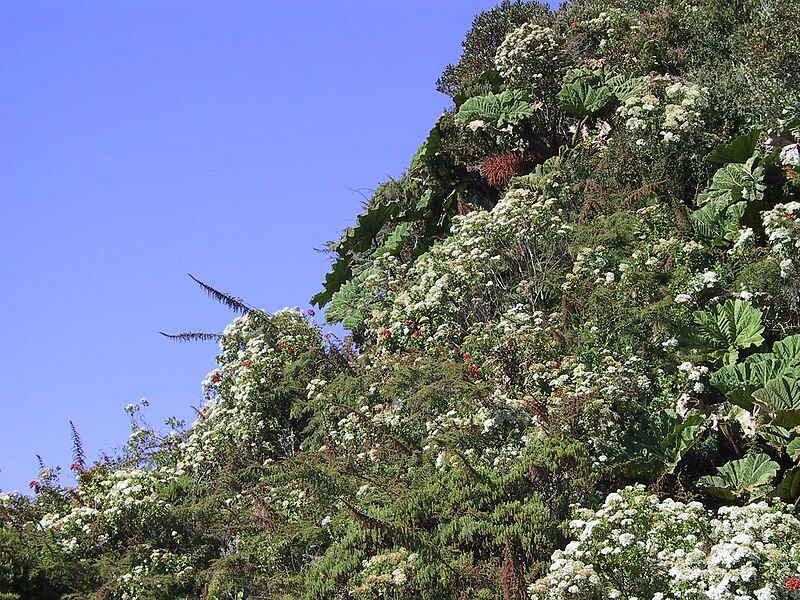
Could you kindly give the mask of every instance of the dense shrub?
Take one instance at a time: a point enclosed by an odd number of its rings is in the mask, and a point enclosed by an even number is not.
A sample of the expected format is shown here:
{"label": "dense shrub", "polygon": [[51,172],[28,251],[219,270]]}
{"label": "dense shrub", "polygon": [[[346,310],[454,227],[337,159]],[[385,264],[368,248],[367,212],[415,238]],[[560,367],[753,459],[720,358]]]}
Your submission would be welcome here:
{"label": "dense shrub", "polygon": [[352,333],[344,341],[322,333],[307,314],[287,309],[270,316],[211,289],[214,296],[242,313],[220,336],[218,364],[205,380],[206,400],[191,427],[170,419],[165,434],[147,426],[140,405],[128,406],[133,434],[123,452],[88,465],[77,451],[75,487],[58,485],[58,470],[43,466],[30,496],[0,495],[0,597],[97,599],[414,598],[679,598],[757,600],[790,598],[800,586],[796,511],[800,481],[800,4],[786,0],[575,0],[552,12],[540,3],[506,2],[476,18],[459,63],[446,69],[438,86],[455,100],[434,126],[402,177],[380,186],[355,224],[330,246],[335,263],[314,303]]}

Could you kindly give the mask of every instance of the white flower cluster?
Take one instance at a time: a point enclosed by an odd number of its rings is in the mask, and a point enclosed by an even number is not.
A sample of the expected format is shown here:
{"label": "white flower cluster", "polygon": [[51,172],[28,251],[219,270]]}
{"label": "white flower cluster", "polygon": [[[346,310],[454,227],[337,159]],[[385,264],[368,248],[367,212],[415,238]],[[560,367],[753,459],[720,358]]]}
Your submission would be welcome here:
{"label": "white flower cluster", "polygon": [[351,591],[356,597],[367,598],[385,598],[390,590],[395,590],[404,586],[408,581],[408,576],[416,570],[416,563],[419,556],[415,553],[411,553],[403,547],[397,550],[376,555],[362,561],[362,568],[359,578],[363,583]]}
{"label": "white flower cluster", "polygon": [[[472,323],[489,321],[502,301],[527,282],[540,282],[542,277],[556,269],[565,250],[569,226],[565,224],[554,200],[544,198],[537,192],[522,188],[516,188],[509,191],[492,211],[475,211],[455,219],[452,235],[432,248],[409,268],[397,274],[390,282],[387,311],[373,315],[370,323],[377,337],[400,343],[427,348],[434,348],[452,337],[454,328],[462,334],[461,328]],[[542,291],[528,286],[524,291],[534,305]]]}
{"label": "white flower cluster", "polygon": [[686,393],[697,395],[703,393],[705,389],[705,385],[701,380],[709,375],[709,367],[703,365],[697,366],[688,361],[681,363],[678,367],[678,371],[684,375],[688,384],[689,388]]}
{"label": "white flower cluster", "polygon": [[715,516],[698,502],[682,503],[648,494],[643,486],[637,485],[609,495],[598,511],[580,510],[569,526],[575,539],[562,551],[554,552],[549,573],[529,587],[530,597],[539,600],[606,598],[661,600],[776,600],[789,597],[785,587],[786,580],[800,573],[800,522],[789,508],[779,503],[770,506],[763,502],[740,507],[722,507]]}
{"label": "white flower cluster", "polygon": [[240,451],[258,454],[268,450],[263,442],[265,430],[280,425],[265,416],[264,395],[270,385],[269,376],[277,372],[299,352],[322,345],[319,334],[298,310],[284,309],[269,316],[262,313],[250,313],[238,318],[227,326],[220,341],[219,368],[209,374],[203,384],[209,400],[203,408],[188,437],[180,446],[181,453],[174,474],[179,476],[191,473],[202,478],[227,449],[237,447]]}
{"label": "white flower cluster", "polygon": [[534,98],[544,100],[547,96],[547,87],[556,82],[560,83],[563,73],[562,40],[552,28],[532,23],[525,23],[508,34],[497,50],[495,57],[495,64],[499,73],[507,83],[523,88],[530,87]]}
{"label": "white flower cluster", "polygon": [[179,581],[189,576],[193,570],[188,557],[174,554],[166,550],[154,549],[144,557],[132,570],[121,575],[119,581],[121,594],[120,600],[137,600],[143,597],[152,597],[153,592],[164,594],[163,584],[155,583],[156,590],[152,590],[152,581],[146,583],[148,579],[152,580],[156,576],[171,576],[170,579]]}
{"label": "white flower cluster", "polygon": [[784,204],[778,204],[771,210],[762,213],[762,220],[767,238],[767,242],[772,252],[779,261],[781,276],[785,278],[796,272],[800,257],[800,224],[797,219],[800,215],[800,202],[789,202]]}
{"label": "white flower cluster", "polygon": [[659,135],[661,143],[672,143],[680,141],[683,134],[699,129],[703,125],[702,112],[705,107],[707,90],[697,85],[668,76],[647,76],[646,81],[646,92],[640,96],[630,96],[617,110],[618,115],[624,120],[624,125],[628,130],[641,133],[642,137],[637,143],[644,145],[647,137]]}
{"label": "white flower cluster", "polygon": [[709,270],[695,274],[688,282],[686,286],[685,291],[680,293],[675,296],[674,300],[676,304],[683,304],[692,302],[696,294],[705,289],[710,289],[715,287],[718,282],[718,274],[713,270]]}
{"label": "white flower cluster", "polygon": [[102,545],[112,535],[121,529],[145,525],[163,514],[166,509],[166,502],[157,498],[156,487],[167,480],[163,474],[154,470],[117,468],[103,473],[89,473],[74,491],[77,501],[65,513],[47,513],[38,524],[40,528],[51,533],[65,552],[73,553],[81,546]]}
{"label": "white flower cluster", "polygon": [[261,313],[249,313],[237,319],[227,327],[220,341],[219,368],[212,372],[204,383],[209,400],[185,440],[176,445],[173,462],[150,469],[116,467],[111,469],[98,467],[81,474],[73,494],[75,501],[63,511],[46,514],[38,523],[39,527],[51,533],[64,552],[71,553],[102,545],[119,531],[138,527],[151,528],[163,518],[169,504],[159,497],[158,490],[178,478],[189,475],[199,479],[208,476],[219,465],[224,452],[234,447],[259,456],[272,450],[264,443],[265,431],[280,426],[267,417],[269,407],[264,405],[265,392],[272,384],[267,378],[281,369],[298,352],[322,345],[319,334],[297,310],[282,310],[271,316]]}

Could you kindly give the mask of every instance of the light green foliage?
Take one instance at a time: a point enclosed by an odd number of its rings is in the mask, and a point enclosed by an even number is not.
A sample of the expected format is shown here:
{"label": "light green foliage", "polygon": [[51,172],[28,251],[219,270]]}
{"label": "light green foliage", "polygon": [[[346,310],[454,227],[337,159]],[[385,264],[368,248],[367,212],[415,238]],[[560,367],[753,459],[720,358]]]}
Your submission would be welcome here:
{"label": "light green foliage", "polygon": [[461,105],[456,116],[458,121],[465,125],[475,121],[482,121],[490,123],[498,128],[508,125],[515,125],[534,116],[537,106],[531,103],[525,92],[515,91],[505,91],[499,94],[491,94],[470,98]]}
{"label": "light green foliage", "polygon": [[758,157],[751,157],[741,164],[736,163],[729,164],[719,169],[713,176],[710,187],[699,196],[697,204],[716,203],[728,206],[743,199],[749,202],[761,200],[766,187],[764,183],[764,169],[760,166]]}

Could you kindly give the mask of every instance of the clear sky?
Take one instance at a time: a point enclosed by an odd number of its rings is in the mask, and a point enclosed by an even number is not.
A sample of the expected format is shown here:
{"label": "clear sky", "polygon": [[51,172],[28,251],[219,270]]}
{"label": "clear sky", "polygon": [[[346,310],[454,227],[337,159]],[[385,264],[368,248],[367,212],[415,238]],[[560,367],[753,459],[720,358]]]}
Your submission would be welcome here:
{"label": "clear sky", "polygon": [[59,2],[8,0],[0,3],[0,317],[4,342],[0,346],[0,489],[25,491],[37,472],[36,453],[49,465],[70,465],[69,419],[75,421],[90,459],[126,441],[130,427],[122,407],[145,396],[151,403],[149,419],[155,426],[172,414],[192,421],[191,406],[201,403],[200,382],[213,365],[215,343],[176,344],[159,336],[157,331],[221,330],[233,314],[207,298],[187,277],[187,272],[268,310],[307,305],[328,268],[327,258],[313,251],[353,221],[365,193],[389,176],[399,175],[450,99],[435,92],[435,81],[446,63],[458,60],[461,42],[475,14],[494,5],[491,0],[304,0],[270,1],[136,0]]}

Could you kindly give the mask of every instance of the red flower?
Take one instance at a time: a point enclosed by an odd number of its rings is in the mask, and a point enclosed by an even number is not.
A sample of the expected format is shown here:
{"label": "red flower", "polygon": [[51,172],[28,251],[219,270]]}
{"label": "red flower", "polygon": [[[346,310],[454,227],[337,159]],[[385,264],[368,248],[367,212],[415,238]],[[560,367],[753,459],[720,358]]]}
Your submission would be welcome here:
{"label": "red flower", "polygon": [[243,366],[248,367],[252,364],[250,360],[245,360],[242,362]]}
{"label": "red flower", "polygon": [[70,467],[71,470],[77,472],[82,471],[83,469],[82,465],[81,465],[77,463],[73,463]]}
{"label": "red flower", "polygon": [[467,352],[463,354],[463,358],[464,362],[467,362],[471,361],[472,357],[470,353],[468,352]]}
{"label": "red flower", "polygon": [[474,364],[470,364],[468,368],[468,372],[473,375],[476,376],[480,375],[480,371],[478,367]]}
{"label": "red flower", "polygon": [[789,577],[786,582],[786,589],[794,591],[800,590],[800,577]]}
{"label": "red flower", "polygon": [[220,375],[216,375],[216,374],[211,377],[211,381],[212,383],[216,383],[220,381],[222,379]]}
{"label": "red flower", "polygon": [[420,330],[418,329],[412,333],[412,337],[417,338],[418,338],[422,335]]}
{"label": "red flower", "polygon": [[383,338],[387,338],[392,335],[390,334],[392,333],[389,329],[385,328],[381,330],[381,335]]}
{"label": "red flower", "polygon": [[786,213],[785,218],[791,220],[795,220],[797,219],[797,215],[793,214],[787,214]]}
{"label": "red flower", "polygon": [[574,29],[579,27],[579,23],[577,22],[573,22],[570,24],[570,28]]}
{"label": "red flower", "polygon": [[517,152],[506,152],[500,154],[490,155],[481,160],[479,164],[479,171],[489,184],[496,187],[503,187],[510,181],[512,177],[526,170],[530,163],[530,159],[526,156]]}
{"label": "red flower", "polygon": [[402,323],[404,323],[404,325],[408,326],[414,323],[413,322],[412,320],[406,320]]}
{"label": "red flower", "polygon": [[40,482],[37,480],[33,480],[29,482],[29,488],[34,489],[38,492],[40,486]]}

